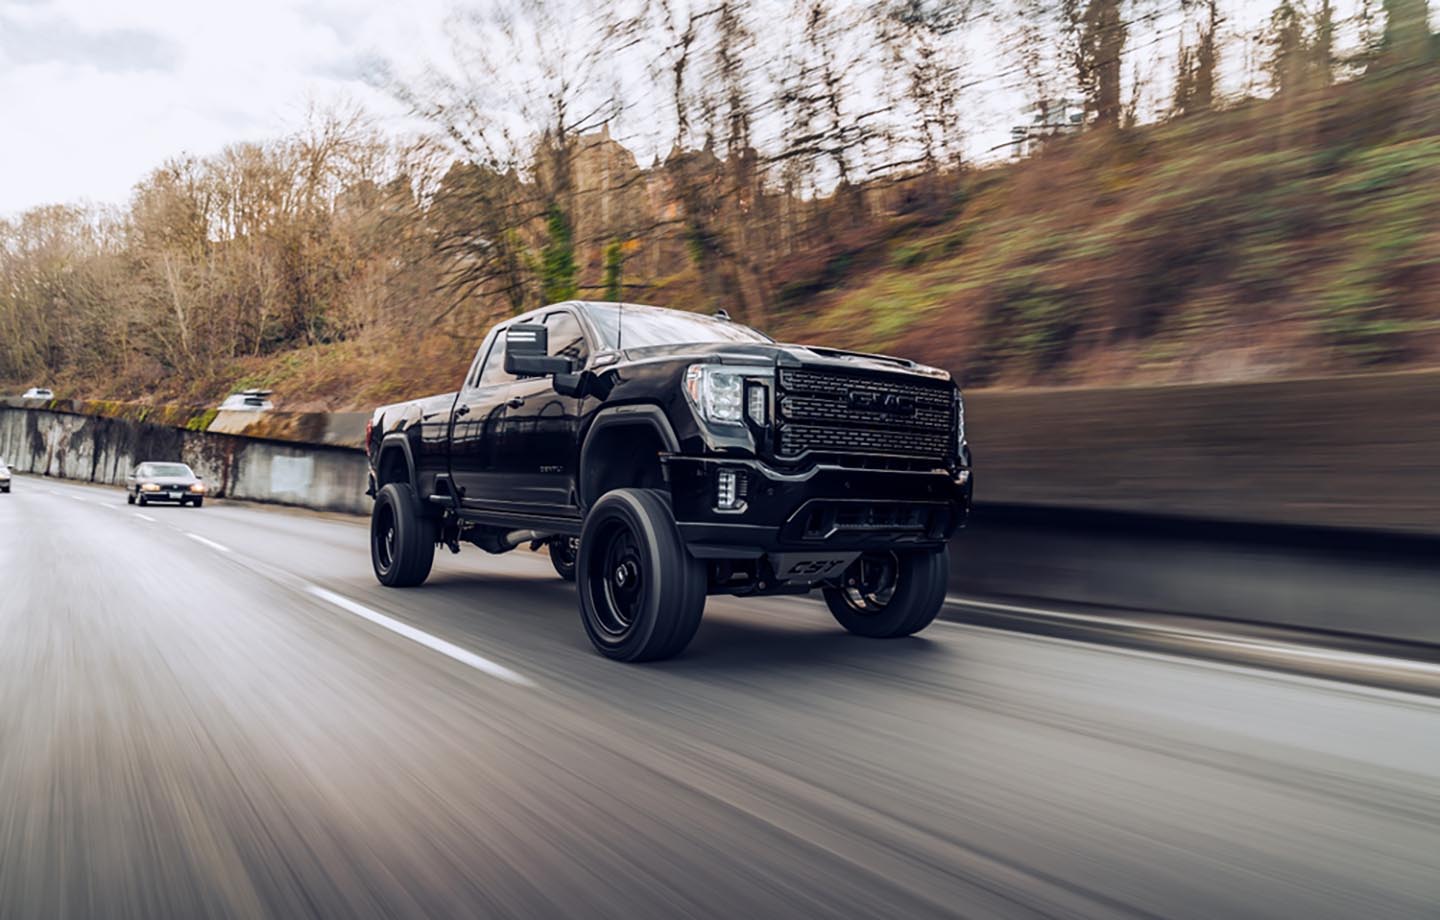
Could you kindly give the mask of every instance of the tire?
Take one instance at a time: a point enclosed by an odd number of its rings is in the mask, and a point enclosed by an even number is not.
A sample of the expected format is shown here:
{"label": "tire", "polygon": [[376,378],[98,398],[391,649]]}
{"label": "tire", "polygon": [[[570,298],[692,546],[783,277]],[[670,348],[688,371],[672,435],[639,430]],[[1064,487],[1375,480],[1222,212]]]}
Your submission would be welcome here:
{"label": "tire", "polygon": [[[898,638],[918,633],[932,623],[943,606],[948,586],[949,572],[948,546],[935,550],[917,550],[893,552],[866,553],[847,571],[845,587],[824,587],[823,595],[833,616],[850,633],[871,638]],[[858,576],[860,583],[852,586],[849,581]]]}
{"label": "tire", "polygon": [[708,587],[706,566],[688,553],[676,529],[670,507],[658,490],[622,489],[606,493],[588,512],[580,540],[576,571],[582,623],[597,652],[611,659],[630,662],[655,661],[676,655],[692,641],[702,616]]}
{"label": "tire", "polygon": [[547,548],[550,560],[557,574],[566,581],[573,582],[576,578],[577,559],[579,542],[577,538],[569,537],[559,537],[550,541]]}
{"label": "tire", "polygon": [[127,504],[132,505],[136,504],[136,494],[132,492],[127,491]]}
{"label": "tire", "polygon": [[388,587],[409,587],[421,585],[431,572],[436,547],[437,527],[434,519],[422,513],[413,489],[407,483],[390,483],[383,487],[376,498],[371,521],[371,552],[374,571],[379,582]]}
{"label": "tire", "polygon": [[202,507],[204,501],[203,497],[198,497],[192,500],[193,506],[198,509]]}
{"label": "tire", "polygon": [[139,506],[144,507],[148,505],[148,498],[142,494],[138,496],[138,502]]}

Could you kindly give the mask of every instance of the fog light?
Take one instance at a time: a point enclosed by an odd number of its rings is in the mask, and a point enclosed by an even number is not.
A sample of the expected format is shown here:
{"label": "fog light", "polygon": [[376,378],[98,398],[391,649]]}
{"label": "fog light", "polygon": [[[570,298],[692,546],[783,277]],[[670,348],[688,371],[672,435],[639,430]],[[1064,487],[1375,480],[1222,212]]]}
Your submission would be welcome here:
{"label": "fog light", "polygon": [[716,509],[722,511],[735,511],[740,509],[742,505],[739,484],[739,475],[736,470],[721,470],[718,474],[716,497]]}

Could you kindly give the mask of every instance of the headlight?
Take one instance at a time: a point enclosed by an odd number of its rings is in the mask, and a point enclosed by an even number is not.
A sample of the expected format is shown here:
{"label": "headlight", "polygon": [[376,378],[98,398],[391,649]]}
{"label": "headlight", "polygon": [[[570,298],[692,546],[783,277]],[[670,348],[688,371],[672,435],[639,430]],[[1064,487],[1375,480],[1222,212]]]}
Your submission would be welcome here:
{"label": "headlight", "polygon": [[156,492],[160,491],[160,485],[153,483],[145,483],[141,485],[141,491],[148,492]]}
{"label": "headlight", "polygon": [[196,482],[189,487],[189,491],[193,493],[205,493],[205,488],[204,484],[200,482]]}
{"label": "headlight", "polygon": [[744,376],[719,366],[707,365],[692,365],[687,370],[685,384],[687,397],[705,419],[713,423],[728,425],[741,425],[744,406]]}

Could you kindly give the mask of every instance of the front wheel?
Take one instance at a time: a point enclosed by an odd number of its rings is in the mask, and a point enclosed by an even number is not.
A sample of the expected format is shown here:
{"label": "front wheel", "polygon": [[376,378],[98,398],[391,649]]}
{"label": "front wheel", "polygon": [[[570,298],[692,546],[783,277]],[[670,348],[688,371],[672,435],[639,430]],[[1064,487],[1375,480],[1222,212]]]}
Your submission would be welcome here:
{"label": "front wheel", "polygon": [[127,504],[134,505],[136,501],[136,494],[132,492],[127,492]]}
{"label": "front wheel", "polygon": [[371,549],[373,569],[380,583],[389,587],[413,587],[424,582],[432,569],[438,531],[434,519],[422,514],[413,489],[407,483],[390,483],[382,488],[376,498],[371,520]]}
{"label": "front wheel", "polygon": [[825,587],[823,594],[832,615],[850,633],[872,638],[894,638],[912,635],[926,628],[937,616],[945,601],[949,574],[948,547],[936,549],[865,553],[846,571],[842,587]]}
{"label": "front wheel", "polygon": [[689,554],[679,536],[668,504],[657,490],[623,489],[606,493],[587,514],[580,540],[577,567],[582,623],[595,648],[608,658],[630,662],[657,660],[677,655],[692,640],[701,620],[708,586],[705,566]]}
{"label": "front wheel", "polygon": [[204,499],[202,497],[197,497],[192,500],[192,505],[196,508],[202,508]]}

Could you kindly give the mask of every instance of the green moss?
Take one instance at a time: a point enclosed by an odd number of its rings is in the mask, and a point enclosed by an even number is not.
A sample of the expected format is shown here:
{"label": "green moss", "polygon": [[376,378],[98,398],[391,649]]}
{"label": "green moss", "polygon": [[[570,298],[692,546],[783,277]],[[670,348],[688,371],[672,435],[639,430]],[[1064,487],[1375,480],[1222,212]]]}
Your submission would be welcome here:
{"label": "green moss", "polygon": [[199,415],[191,417],[184,426],[186,430],[201,432],[208,430],[209,426],[213,423],[218,414],[218,409],[209,409]]}

